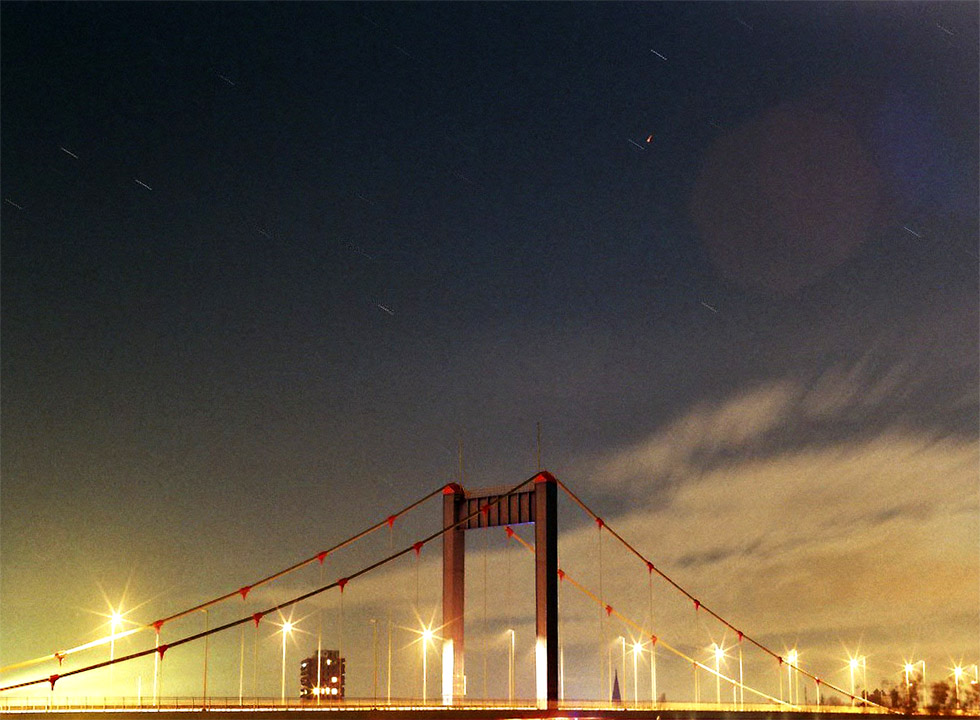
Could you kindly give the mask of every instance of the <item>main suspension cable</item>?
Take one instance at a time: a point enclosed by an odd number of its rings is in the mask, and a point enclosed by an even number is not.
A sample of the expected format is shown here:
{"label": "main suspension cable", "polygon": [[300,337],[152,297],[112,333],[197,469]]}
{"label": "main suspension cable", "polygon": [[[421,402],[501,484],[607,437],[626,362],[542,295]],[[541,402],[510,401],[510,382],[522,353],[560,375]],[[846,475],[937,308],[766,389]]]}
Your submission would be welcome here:
{"label": "main suspension cable", "polygon": [[[147,656],[152,653],[159,653],[160,660],[168,650],[253,621],[257,627],[263,617],[290,607],[335,587],[343,589],[350,581],[362,576],[410,552],[416,551],[429,542],[466,523],[483,510],[477,509],[454,523],[444,527],[421,540],[356,571],[348,576],[285,601],[262,611],[226,623],[220,626],[180,638],[172,642],[66,672],[0,687],[0,693],[48,682],[54,688],[55,683],[60,679]],[[535,481],[540,474],[535,474],[488,503],[491,507],[521,490],[525,486]],[[448,487],[444,485],[437,490],[416,503],[412,507],[437,494],[445,492]],[[309,563],[301,563],[294,567],[299,567]]]}
{"label": "main suspension cable", "polygon": [[293,565],[245,586],[148,624],[142,625],[64,650],[8,665],[0,668],[0,674],[12,670],[30,666],[54,659],[59,661],[59,666],[67,656],[112,642],[146,630],[154,630],[158,633],[164,624],[206,609],[237,596],[245,600],[252,589],[271,582],[315,562],[322,562],[328,556],[360,540],[387,525],[390,527],[398,517],[405,515],[443,491],[445,486],[443,485],[394,514],[335,545]]}

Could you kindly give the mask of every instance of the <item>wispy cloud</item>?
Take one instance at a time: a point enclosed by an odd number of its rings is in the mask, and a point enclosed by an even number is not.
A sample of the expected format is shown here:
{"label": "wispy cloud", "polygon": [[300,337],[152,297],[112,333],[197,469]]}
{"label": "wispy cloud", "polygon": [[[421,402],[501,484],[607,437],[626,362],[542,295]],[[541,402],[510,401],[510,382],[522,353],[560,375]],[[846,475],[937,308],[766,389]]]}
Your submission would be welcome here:
{"label": "wispy cloud", "polygon": [[[957,652],[968,652],[980,626],[980,582],[977,439],[879,419],[854,435],[827,431],[854,415],[885,414],[894,399],[907,393],[915,382],[905,366],[872,373],[866,363],[830,370],[808,387],[784,380],[761,385],[716,404],[696,407],[640,443],[596,458],[590,475],[608,490],[631,498],[630,509],[610,522],[669,571],[748,628],[794,637],[812,635],[830,655],[843,639],[884,638],[879,649],[897,662],[913,648],[934,653],[939,663]],[[584,530],[575,542],[579,552],[589,552],[592,533]]]}

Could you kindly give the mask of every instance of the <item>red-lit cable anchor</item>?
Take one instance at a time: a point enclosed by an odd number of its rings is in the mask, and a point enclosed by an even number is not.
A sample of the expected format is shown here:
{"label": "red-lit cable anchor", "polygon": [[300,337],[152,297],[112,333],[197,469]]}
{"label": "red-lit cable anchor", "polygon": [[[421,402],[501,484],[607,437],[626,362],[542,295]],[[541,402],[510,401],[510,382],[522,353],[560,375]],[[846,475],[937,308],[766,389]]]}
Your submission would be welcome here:
{"label": "red-lit cable anchor", "polygon": [[252,587],[247,585],[240,588],[238,591],[244,602],[247,598],[247,596]]}
{"label": "red-lit cable anchor", "polygon": [[256,628],[257,628],[260,622],[264,615],[264,612],[257,612],[252,614],[252,618],[255,624]]}
{"label": "red-lit cable anchor", "polygon": [[324,561],[328,554],[328,552],[327,551],[323,551],[319,553],[318,552],[317,559],[320,565],[323,565]]}
{"label": "red-lit cable anchor", "polygon": [[605,610],[607,614],[607,616],[611,616],[613,612],[613,608],[612,606],[607,604],[605,607]]}
{"label": "red-lit cable anchor", "polygon": [[392,528],[396,519],[396,515],[389,515],[385,521],[390,530]]}
{"label": "red-lit cable anchor", "polygon": [[422,541],[418,541],[412,546],[417,558],[419,557],[424,544]]}
{"label": "red-lit cable anchor", "polygon": [[344,577],[346,578],[341,578],[337,580],[337,584],[339,587],[342,594],[346,585],[349,581],[349,578]]}
{"label": "red-lit cable anchor", "polygon": [[158,653],[161,661],[163,660],[165,652],[168,650],[169,646],[170,645],[164,644],[155,649]]}
{"label": "red-lit cable anchor", "polygon": [[51,687],[51,691],[53,692],[55,687],[55,684],[60,677],[61,676],[57,674],[53,674],[47,679],[50,683]]}

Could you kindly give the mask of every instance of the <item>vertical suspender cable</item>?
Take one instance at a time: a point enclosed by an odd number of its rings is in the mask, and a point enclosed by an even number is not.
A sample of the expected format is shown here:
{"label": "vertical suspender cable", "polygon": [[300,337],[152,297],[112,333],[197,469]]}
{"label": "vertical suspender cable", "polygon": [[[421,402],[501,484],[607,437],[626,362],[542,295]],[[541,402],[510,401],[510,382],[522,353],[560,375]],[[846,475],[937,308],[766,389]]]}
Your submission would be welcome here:
{"label": "vertical suspender cable", "polygon": [[[320,706],[323,685],[322,682],[322,628],[324,596],[317,599],[318,610],[317,649],[315,661],[317,665],[316,686],[314,693],[317,705]],[[324,569],[322,560],[319,567],[319,587],[323,587],[323,579]]]}
{"label": "vertical suspender cable", "polygon": [[[603,652],[605,644],[605,602],[603,592],[603,583],[602,542],[602,525],[597,523],[597,534],[599,581],[599,598],[600,602],[599,615],[599,651],[600,683],[599,698],[605,697],[607,700],[611,701],[612,690],[610,677],[607,684],[603,671]],[[607,673],[611,676],[611,670]],[[605,688],[608,683],[608,690]]]}
{"label": "vertical suspender cable", "polygon": [[257,703],[258,696],[257,689],[258,648],[259,623],[255,621],[255,628],[253,638],[253,666],[252,689],[253,705]]}
{"label": "vertical suspender cable", "polygon": [[739,637],[738,645],[739,659],[739,709],[744,710],[743,661],[742,648],[742,638]]}
{"label": "vertical suspender cable", "polygon": [[483,696],[484,700],[488,700],[488,646],[489,636],[487,604],[488,588],[488,571],[489,531],[484,528],[483,579],[483,648],[482,652],[483,656]]}
{"label": "vertical suspender cable", "polygon": [[656,663],[655,659],[656,645],[653,639],[654,635],[653,610],[653,575],[652,568],[648,568],[649,604],[648,626],[651,642],[651,708],[655,706],[656,700]]}
{"label": "vertical suspender cable", "polygon": [[[245,626],[244,624],[240,626],[240,659],[239,682],[239,692],[238,697],[240,708],[243,704],[244,663],[245,651],[245,640],[244,636],[245,630]],[[243,596],[243,607],[247,602],[247,598]],[[247,614],[247,606],[244,613]]]}
{"label": "vertical suspender cable", "polygon": [[[346,659],[344,653],[344,589],[341,585],[339,596],[339,648],[340,666],[339,670],[343,676],[346,667]],[[346,681],[343,686],[346,691]]]}
{"label": "vertical suspender cable", "polygon": [[[391,700],[391,675],[392,653],[392,609],[391,605],[392,599],[389,593],[387,599],[387,670],[386,674],[387,692],[387,701],[390,706]],[[393,522],[389,522],[389,555],[393,550]]]}
{"label": "vertical suspender cable", "polygon": [[[207,687],[208,673],[209,645],[210,635],[205,635],[204,650],[203,676],[202,699],[203,708],[207,709],[207,697],[208,691]],[[209,614],[208,609],[204,609],[204,619],[205,617],[204,628],[206,633],[209,628]]]}
{"label": "vertical suspender cable", "polygon": [[153,699],[154,705],[158,707],[158,690],[160,663],[159,649],[160,643],[160,627],[155,627],[155,640],[154,665]]}

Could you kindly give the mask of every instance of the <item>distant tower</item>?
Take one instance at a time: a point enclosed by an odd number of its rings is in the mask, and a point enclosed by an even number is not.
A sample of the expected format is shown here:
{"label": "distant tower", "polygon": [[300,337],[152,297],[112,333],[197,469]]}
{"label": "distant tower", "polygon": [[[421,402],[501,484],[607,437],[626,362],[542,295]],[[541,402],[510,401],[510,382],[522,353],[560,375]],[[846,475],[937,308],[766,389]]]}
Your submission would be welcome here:
{"label": "distant tower", "polygon": [[[345,695],[345,659],[340,656],[338,650],[323,650],[303,660],[300,665],[300,697],[304,700],[314,700],[319,697],[329,701],[338,701],[343,699]],[[319,685],[318,682],[318,664],[319,666]]]}
{"label": "distant tower", "polygon": [[612,694],[612,702],[616,704],[622,704],[621,692],[618,680],[618,671],[614,669],[614,680]]}

